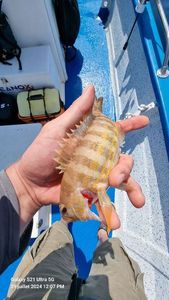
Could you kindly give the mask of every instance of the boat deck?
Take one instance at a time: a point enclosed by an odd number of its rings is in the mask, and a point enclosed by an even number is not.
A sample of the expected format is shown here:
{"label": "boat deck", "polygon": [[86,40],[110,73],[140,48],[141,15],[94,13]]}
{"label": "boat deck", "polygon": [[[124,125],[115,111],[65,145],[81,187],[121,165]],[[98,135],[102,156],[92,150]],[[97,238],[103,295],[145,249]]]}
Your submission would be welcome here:
{"label": "boat deck", "polygon": [[[157,53],[145,51],[144,39],[151,44],[151,49],[158,47],[157,40],[153,38],[156,27],[153,26],[153,22],[145,24],[150,4],[145,11],[145,15],[141,16],[132,35],[126,51],[123,51],[123,47],[135,18],[134,6],[133,5],[136,1],[123,2],[119,0],[113,1],[113,14],[111,24],[107,34],[109,49],[112,80],[117,118],[124,118],[127,111],[133,113],[138,112],[138,106],[142,104],[147,105],[152,102],[156,104],[155,108],[144,113],[150,118],[150,126],[137,132],[133,132],[127,135],[123,151],[131,154],[134,158],[135,164],[132,173],[134,177],[141,185],[146,198],[146,203],[144,207],[140,209],[136,209],[132,206],[123,192],[116,191],[115,196],[115,203],[122,222],[121,228],[114,232],[114,236],[120,237],[130,254],[139,264],[144,275],[144,280],[147,297],[150,300],[162,299],[169,300],[169,208],[168,201],[169,187],[168,183],[169,173],[169,168],[167,152],[164,135],[167,127],[167,122],[162,117],[161,110],[165,111],[165,106],[167,102],[162,103],[158,96],[161,92],[164,101],[167,101],[165,97],[168,89],[168,78],[159,80],[156,75],[157,65],[155,70],[149,64],[151,59],[155,66]],[[156,89],[155,80],[161,83],[158,85],[159,93],[156,93]],[[161,45],[161,50],[164,58],[164,51]],[[147,31],[153,34],[146,36]]]}
{"label": "boat deck", "polygon": [[[109,66],[107,44],[105,34],[103,29],[96,20],[96,17],[101,3],[94,1],[86,1],[80,0],[79,5],[81,17],[81,25],[79,35],[75,45],[78,49],[76,57],[72,62],[67,63],[66,67],[68,76],[68,80],[65,87],[65,104],[67,109],[74,100],[80,96],[84,87],[89,83],[94,84],[96,91],[96,96],[104,96],[104,113],[108,115],[110,118],[114,118],[114,105]],[[4,168],[11,163],[20,157],[20,156],[38,133],[41,126],[38,124],[29,124],[31,125],[6,126],[0,127],[0,138],[4,141],[0,145],[0,168]],[[92,255],[97,243],[97,232],[99,224],[100,223],[93,221],[83,223],[81,222],[74,223],[70,229],[74,237],[74,241],[76,261],[79,270],[79,274],[82,278],[86,278],[90,270]],[[0,300],[4,299],[12,276],[20,260],[19,259],[8,268],[0,278]],[[57,207],[53,205],[52,210],[52,222],[60,218]],[[108,192],[113,201],[114,189],[109,189]]]}

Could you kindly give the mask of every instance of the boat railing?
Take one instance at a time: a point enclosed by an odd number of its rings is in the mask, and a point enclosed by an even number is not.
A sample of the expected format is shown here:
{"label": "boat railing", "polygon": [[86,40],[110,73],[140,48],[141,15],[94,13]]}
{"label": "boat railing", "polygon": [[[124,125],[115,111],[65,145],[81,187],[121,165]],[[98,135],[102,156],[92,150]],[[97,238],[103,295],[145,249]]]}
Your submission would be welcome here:
{"label": "boat railing", "polygon": [[165,53],[164,60],[162,66],[158,69],[157,74],[158,77],[165,78],[169,76],[169,71],[168,67],[169,59],[169,26],[167,18],[162,4],[160,0],[154,0],[157,6],[158,11],[161,19],[162,24],[164,29],[166,42]]}

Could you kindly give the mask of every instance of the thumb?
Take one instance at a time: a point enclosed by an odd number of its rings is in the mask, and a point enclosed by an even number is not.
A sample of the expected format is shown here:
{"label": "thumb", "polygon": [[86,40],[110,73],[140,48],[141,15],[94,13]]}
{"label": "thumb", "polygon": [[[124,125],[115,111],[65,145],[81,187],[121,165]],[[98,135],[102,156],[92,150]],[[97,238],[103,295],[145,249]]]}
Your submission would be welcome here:
{"label": "thumb", "polygon": [[61,115],[59,119],[60,119],[61,125],[64,129],[66,131],[70,128],[71,128],[81,120],[85,114],[89,113],[91,110],[94,102],[95,96],[95,91],[94,86],[90,85],[88,86],[87,86],[83,92],[83,94],[65,111],[63,115]]}

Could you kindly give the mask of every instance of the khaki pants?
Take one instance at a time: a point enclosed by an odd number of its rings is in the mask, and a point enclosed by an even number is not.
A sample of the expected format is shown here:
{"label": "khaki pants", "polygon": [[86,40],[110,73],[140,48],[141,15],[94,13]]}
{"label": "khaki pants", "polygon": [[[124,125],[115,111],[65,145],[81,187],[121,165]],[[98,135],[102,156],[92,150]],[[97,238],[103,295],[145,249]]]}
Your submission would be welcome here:
{"label": "khaki pants", "polygon": [[[53,226],[41,234],[30,249],[26,253],[16,271],[12,279],[8,295],[9,299],[14,300],[28,299],[35,300],[45,299],[52,300],[67,300],[72,280],[72,275],[77,272],[74,259],[73,240],[71,235],[66,225],[61,222],[55,222]],[[71,297],[72,300],[78,299],[85,300],[107,300],[111,299],[116,300],[146,300],[143,284],[143,277],[136,262],[131,259],[127,254],[120,240],[116,238],[112,238],[101,245],[96,249],[90,274],[85,284],[81,286],[79,297]]]}

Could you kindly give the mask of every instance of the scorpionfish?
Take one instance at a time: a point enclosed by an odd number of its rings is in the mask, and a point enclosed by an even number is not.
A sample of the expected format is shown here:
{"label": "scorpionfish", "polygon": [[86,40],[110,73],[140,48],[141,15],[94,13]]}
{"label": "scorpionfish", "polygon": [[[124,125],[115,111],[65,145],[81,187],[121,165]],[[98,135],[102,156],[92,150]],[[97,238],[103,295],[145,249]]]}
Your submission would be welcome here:
{"label": "scorpionfish", "polygon": [[[64,173],[61,183],[60,210],[63,219],[68,222],[79,220],[105,220],[107,227],[107,231],[111,232],[111,216],[113,208],[112,204],[106,192],[108,185],[108,179],[111,169],[115,166],[118,161],[120,152],[120,146],[123,141],[123,133],[118,123],[112,121],[102,113],[102,106],[103,98],[95,99],[92,112],[86,116],[84,118],[76,128],[71,130],[71,133],[67,133],[68,138],[64,138],[64,140],[60,147],[56,152],[57,169],[60,169],[60,173]],[[98,217],[91,209],[92,204],[95,204],[98,212]]]}

